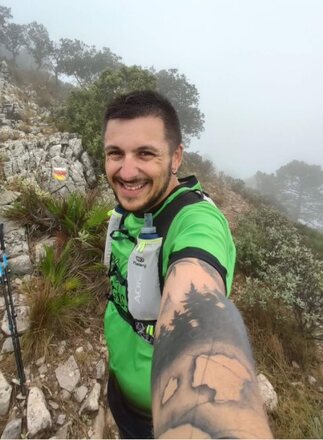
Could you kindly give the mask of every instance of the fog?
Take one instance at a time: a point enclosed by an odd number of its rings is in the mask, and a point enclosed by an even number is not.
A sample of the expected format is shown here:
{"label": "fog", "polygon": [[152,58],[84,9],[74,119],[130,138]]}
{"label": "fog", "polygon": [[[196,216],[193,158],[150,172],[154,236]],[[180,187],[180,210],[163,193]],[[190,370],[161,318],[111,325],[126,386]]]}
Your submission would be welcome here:
{"label": "fog", "polygon": [[145,67],[153,66],[158,69],[176,68],[195,84],[200,94],[200,109],[205,115],[205,130],[199,139],[192,139],[190,150],[199,152],[212,160],[217,168],[235,177],[247,178],[259,170],[269,173],[294,159],[323,166],[323,0],[162,0],[158,1],[138,0],[68,0],[1,0],[1,4],[11,8],[14,22],[24,24],[35,20],[45,25],[52,40],[58,41],[60,37],[76,38],[99,48],[107,46],[128,65],[136,64]]}

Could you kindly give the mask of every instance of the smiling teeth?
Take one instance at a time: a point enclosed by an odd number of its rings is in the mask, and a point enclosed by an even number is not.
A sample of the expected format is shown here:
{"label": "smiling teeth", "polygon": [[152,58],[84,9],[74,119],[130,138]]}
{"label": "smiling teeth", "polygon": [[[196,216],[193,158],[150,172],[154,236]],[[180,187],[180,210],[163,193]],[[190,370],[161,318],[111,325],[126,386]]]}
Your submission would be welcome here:
{"label": "smiling teeth", "polygon": [[144,185],[144,184],[139,185],[135,186],[131,186],[124,183],[123,182],[123,186],[128,190],[134,191],[137,190],[141,189]]}

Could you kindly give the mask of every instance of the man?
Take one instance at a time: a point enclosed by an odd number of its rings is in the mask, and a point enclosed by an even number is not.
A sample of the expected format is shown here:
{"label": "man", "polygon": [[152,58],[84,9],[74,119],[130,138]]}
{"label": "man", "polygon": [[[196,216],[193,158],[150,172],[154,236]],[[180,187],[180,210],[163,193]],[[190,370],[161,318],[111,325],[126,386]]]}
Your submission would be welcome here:
{"label": "man", "polygon": [[[105,165],[107,177],[119,204],[110,221],[106,248],[111,286],[110,298],[105,317],[105,333],[109,354],[109,370],[108,401],[123,438],[151,438],[154,432],[155,437],[186,438],[267,438],[271,436],[258,391],[252,356],[244,325],[238,311],[228,297],[232,282],[235,257],[235,250],[226,219],[210,200],[203,195],[199,184],[193,176],[179,181],[176,175],[182,159],[183,150],[179,121],[173,106],[160,95],[151,91],[142,91],[119,97],[108,107],[105,118]],[[152,296],[157,284],[160,294],[155,300],[155,313],[150,300],[145,277],[149,277]],[[156,248],[154,263],[148,262],[145,252]],[[151,213],[154,225],[145,223]],[[138,272],[143,276],[135,282],[133,276]],[[137,308],[136,312],[129,306],[133,303]]]}

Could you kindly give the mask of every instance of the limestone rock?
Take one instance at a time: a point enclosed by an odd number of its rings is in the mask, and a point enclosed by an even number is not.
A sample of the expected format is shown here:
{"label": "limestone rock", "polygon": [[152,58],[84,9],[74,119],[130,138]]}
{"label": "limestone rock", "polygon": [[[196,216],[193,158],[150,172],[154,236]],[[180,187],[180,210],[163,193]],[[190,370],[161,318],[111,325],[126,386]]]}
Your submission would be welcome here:
{"label": "limestone rock", "polygon": [[80,372],[74,357],[70,356],[68,360],[65,363],[58,366],[55,371],[56,377],[61,388],[63,388],[69,392],[72,393],[75,388],[80,380]]}
{"label": "limestone rock", "polygon": [[102,439],[104,438],[105,420],[105,412],[104,408],[100,405],[98,413],[94,421],[93,430],[93,435],[90,437],[93,439]]}
{"label": "limestone rock", "polygon": [[82,385],[81,386],[75,389],[73,395],[74,399],[76,402],[81,403],[84,399],[88,391],[88,389],[86,386]]}
{"label": "limestone rock", "polygon": [[257,377],[260,393],[266,408],[269,412],[271,412],[275,410],[277,406],[278,402],[277,394],[274,389],[273,387],[265,375],[261,374],[260,373]]}
{"label": "limestone rock", "polygon": [[59,414],[57,418],[57,421],[56,421],[58,425],[62,425],[64,424],[66,419],[66,415],[64,414]]}
{"label": "limestone rock", "polygon": [[8,205],[12,203],[18,198],[19,194],[18,192],[6,190],[2,192],[1,193],[0,206],[3,205]]}
{"label": "limestone rock", "polygon": [[88,397],[82,406],[79,412],[80,414],[83,412],[93,412],[98,411],[99,407],[99,400],[101,388],[100,384],[96,382],[91,391]]}
{"label": "limestone rock", "polygon": [[70,400],[71,398],[71,393],[68,391],[64,389],[63,388],[60,394],[62,400],[66,402]]}
{"label": "limestone rock", "polygon": [[106,363],[104,359],[100,359],[96,365],[96,379],[102,379],[105,373],[106,365]]}
{"label": "limestone rock", "polygon": [[314,376],[310,375],[309,375],[307,379],[308,379],[308,383],[311,385],[315,385],[317,382],[316,378]]}
{"label": "limestone rock", "polygon": [[[20,334],[25,332],[29,329],[30,323],[29,316],[30,308],[27,306],[19,306],[15,308],[16,316],[16,320],[17,330]],[[5,335],[10,336],[11,332],[9,328],[9,323],[7,313],[5,313],[4,316],[1,329]]]}
{"label": "limestone rock", "polygon": [[7,381],[2,372],[0,370],[0,416],[4,416],[8,413],[9,407],[12,391],[12,387]]}
{"label": "limestone rock", "polygon": [[7,353],[12,353],[14,351],[12,339],[11,337],[7,337],[4,341],[1,351],[2,354]]}
{"label": "limestone rock", "polygon": [[1,439],[19,439],[21,436],[21,431],[22,419],[20,418],[18,419],[14,419],[7,423],[3,432],[1,436]]}
{"label": "limestone rock", "polygon": [[63,426],[56,432],[55,436],[51,437],[53,439],[67,439],[68,437],[68,429],[71,423],[69,422]]}
{"label": "limestone rock", "polygon": [[19,255],[13,258],[11,258],[9,262],[12,273],[18,275],[22,275],[27,274],[31,272],[33,268],[32,267],[31,261],[29,255],[24,254],[26,255]]}
{"label": "limestone rock", "polygon": [[32,387],[29,392],[27,404],[27,427],[29,434],[33,437],[38,436],[40,437],[45,430],[51,428],[52,424],[51,416],[46,406],[45,398],[43,393],[40,389],[36,387]]}

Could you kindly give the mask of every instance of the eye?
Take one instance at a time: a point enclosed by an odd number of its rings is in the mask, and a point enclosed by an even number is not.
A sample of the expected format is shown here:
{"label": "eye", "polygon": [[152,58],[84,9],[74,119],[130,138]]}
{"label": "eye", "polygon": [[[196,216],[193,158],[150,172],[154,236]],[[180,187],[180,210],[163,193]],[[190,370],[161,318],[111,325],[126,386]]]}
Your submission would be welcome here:
{"label": "eye", "polygon": [[106,158],[113,159],[117,160],[118,159],[122,157],[122,152],[117,150],[108,150],[106,153]]}
{"label": "eye", "polygon": [[148,159],[156,156],[155,155],[152,151],[147,150],[143,150],[139,152],[139,156],[145,159],[146,158]]}

